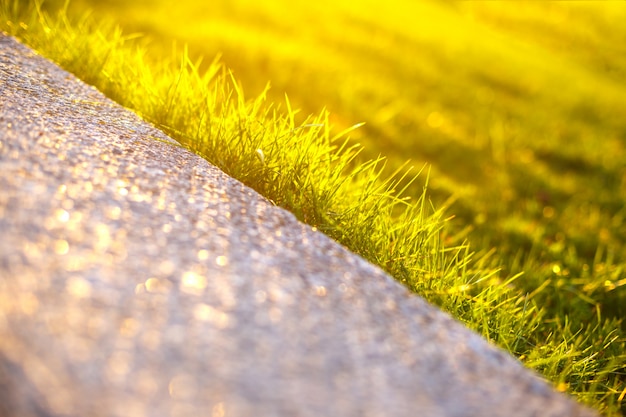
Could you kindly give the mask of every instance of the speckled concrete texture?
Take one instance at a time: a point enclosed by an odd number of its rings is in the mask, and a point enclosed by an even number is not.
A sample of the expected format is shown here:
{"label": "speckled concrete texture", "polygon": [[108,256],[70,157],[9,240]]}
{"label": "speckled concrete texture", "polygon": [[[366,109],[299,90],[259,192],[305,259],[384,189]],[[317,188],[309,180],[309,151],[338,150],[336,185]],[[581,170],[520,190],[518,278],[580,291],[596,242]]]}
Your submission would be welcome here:
{"label": "speckled concrete texture", "polygon": [[388,276],[196,156],[175,145],[167,136],[9,37],[0,34],[0,417],[85,416],[223,417],[228,416],[450,416],[591,416],[595,414],[554,390],[510,357],[404,288]]}

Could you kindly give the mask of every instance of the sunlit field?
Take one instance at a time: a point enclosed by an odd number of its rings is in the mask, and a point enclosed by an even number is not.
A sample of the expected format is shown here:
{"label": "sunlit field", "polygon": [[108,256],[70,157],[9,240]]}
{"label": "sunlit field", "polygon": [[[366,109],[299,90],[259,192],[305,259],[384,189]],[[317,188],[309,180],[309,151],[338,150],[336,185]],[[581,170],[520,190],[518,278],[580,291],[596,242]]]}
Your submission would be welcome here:
{"label": "sunlit field", "polygon": [[[80,55],[49,47],[51,34],[35,34],[35,18],[27,29],[10,19],[11,7],[6,6],[0,28],[19,35],[87,81],[181,140],[185,145],[371,261],[376,262],[409,287],[446,310],[551,380],[557,389],[567,391],[609,416],[626,413],[626,245],[626,2],[445,2],[320,0],[306,3],[282,0],[148,1],[72,1],[68,11],[73,26],[58,25],[52,31],[71,33],[66,45],[81,45],[99,65],[81,65]],[[247,163],[235,159],[239,144],[213,141],[209,152],[195,134],[218,125],[226,131],[237,131],[234,114],[244,115],[248,135],[279,138],[270,145],[260,141],[249,149]],[[333,169],[346,169],[345,177],[317,176],[296,154],[312,150],[297,146],[314,136],[341,139],[307,157]],[[215,57],[227,68],[219,82],[205,91],[180,75],[183,67],[160,68],[186,47],[190,73],[205,74],[208,81],[220,72]],[[399,199],[381,209],[373,199],[378,193],[393,197],[401,189],[414,203],[407,212]],[[235,111],[205,105],[210,94],[220,95],[219,103],[238,97]],[[140,48],[142,60],[132,71],[123,65],[131,48]],[[373,238],[363,233],[363,223],[385,212]],[[298,168],[291,175],[275,176],[291,157]],[[99,22],[114,22],[127,37],[101,26]],[[355,200],[333,203],[339,194],[353,194]],[[98,38],[116,38],[107,50],[99,44]],[[155,79],[149,81],[141,65],[154,69]],[[55,11],[62,2],[46,2],[44,9]],[[310,183],[324,192],[304,193]],[[167,103],[158,109],[141,101]],[[387,165],[371,165],[382,155]],[[337,149],[346,152],[343,157],[330,156]],[[395,171],[396,182],[383,183]],[[100,34],[87,40],[88,31]],[[360,154],[350,147],[360,143]]]}

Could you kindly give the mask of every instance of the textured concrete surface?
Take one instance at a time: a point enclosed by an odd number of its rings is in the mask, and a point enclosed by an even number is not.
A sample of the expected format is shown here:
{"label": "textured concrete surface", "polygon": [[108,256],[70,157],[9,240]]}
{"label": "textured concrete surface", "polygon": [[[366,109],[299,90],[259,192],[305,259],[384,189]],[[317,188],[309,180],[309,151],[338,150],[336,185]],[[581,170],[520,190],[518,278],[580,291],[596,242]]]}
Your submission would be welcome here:
{"label": "textured concrete surface", "polygon": [[548,386],[514,360],[404,288],[381,271],[351,253],[191,153],[168,143],[165,135],[9,37],[0,35],[0,416],[214,416],[590,416],[594,414]]}

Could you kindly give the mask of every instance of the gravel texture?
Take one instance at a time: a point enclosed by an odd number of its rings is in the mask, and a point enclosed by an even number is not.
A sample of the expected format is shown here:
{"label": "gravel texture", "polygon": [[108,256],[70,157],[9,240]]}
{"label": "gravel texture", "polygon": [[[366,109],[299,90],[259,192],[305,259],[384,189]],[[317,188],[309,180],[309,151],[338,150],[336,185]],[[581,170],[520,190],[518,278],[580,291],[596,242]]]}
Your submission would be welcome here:
{"label": "gravel texture", "polygon": [[6,35],[0,35],[0,417],[59,416],[212,416],[451,416],[589,416],[596,415],[553,389],[510,357],[418,297],[379,270],[193,154],[181,148],[161,132]]}

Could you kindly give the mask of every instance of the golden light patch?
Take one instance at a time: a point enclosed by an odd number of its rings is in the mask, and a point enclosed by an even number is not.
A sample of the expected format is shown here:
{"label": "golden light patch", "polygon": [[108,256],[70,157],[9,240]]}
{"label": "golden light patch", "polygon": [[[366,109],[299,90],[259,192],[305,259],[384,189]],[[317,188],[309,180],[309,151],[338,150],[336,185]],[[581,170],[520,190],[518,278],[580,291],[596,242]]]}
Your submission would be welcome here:
{"label": "golden light patch", "polygon": [[229,315],[211,306],[206,304],[200,303],[195,306],[193,310],[193,314],[195,319],[201,321],[208,322],[212,324],[221,329],[228,327],[230,323],[230,319]]}
{"label": "golden light patch", "polygon": [[218,256],[215,261],[218,266],[224,266],[228,264],[228,258],[225,256]]}
{"label": "golden light patch", "polygon": [[225,411],[225,407],[223,402],[219,402],[213,407],[212,412],[212,417],[225,417],[226,413]]}
{"label": "golden light patch", "polygon": [[196,273],[192,271],[186,271],[183,275],[180,285],[180,289],[184,292],[197,295],[203,292],[207,285],[207,279],[203,276]]}
{"label": "golden light patch", "polygon": [[169,281],[152,277],[148,279],[144,283],[146,290],[150,293],[159,293],[163,294],[169,291],[171,285]]}
{"label": "golden light patch", "polygon": [[315,289],[315,294],[318,296],[322,297],[326,296],[327,292],[327,289],[323,286],[316,286]]}
{"label": "golden light patch", "polygon": [[81,278],[70,278],[67,282],[66,287],[66,291],[74,297],[79,298],[87,298],[91,296],[92,292],[92,286],[88,281]]}
{"label": "golden light patch", "polygon": [[65,210],[61,209],[57,209],[55,212],[55,216],[58,221],[62,223],[66,223],[69,220],[70,216],[69,212]]}
{"label": "golden light patch", "polygon": [[66,240],[60,239],[56,240],[53,244],[53,248],[54,252],[58,255],[66,255],[69,251],[69,244]]}

